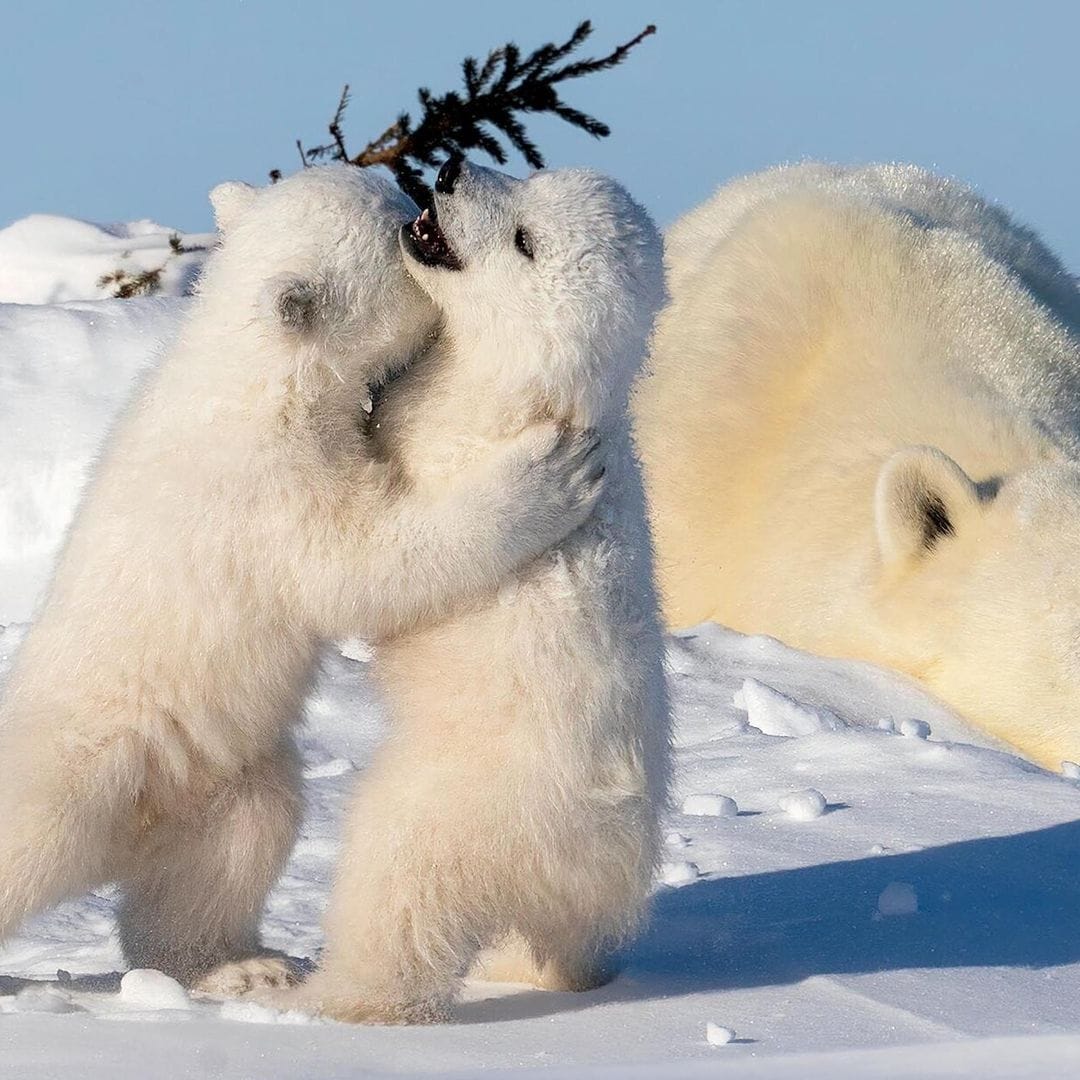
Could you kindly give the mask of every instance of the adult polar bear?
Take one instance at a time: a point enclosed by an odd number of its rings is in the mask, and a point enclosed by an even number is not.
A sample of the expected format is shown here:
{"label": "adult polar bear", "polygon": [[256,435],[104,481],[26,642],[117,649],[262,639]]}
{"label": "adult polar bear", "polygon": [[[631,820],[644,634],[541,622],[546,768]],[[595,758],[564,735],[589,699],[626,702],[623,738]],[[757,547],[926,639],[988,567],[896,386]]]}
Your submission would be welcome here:
{"label": "adult polar bear", "polygon": [[33,911],[110,879],[121,882],[120,936],[127,960],[221,992],[286,977],[281,961],[256,958],[258,913],[293,841],[299,807],[297,767],[291,737],[322,639],[391,634],[488,591],[584,521],[599,496],[593,438],[568,438],[542,423],[497,444],[437,488],[409,481],[395,465],[374,461],[356,420],[369,383],[381,381],[427,338],[435,312],[404,271],[396,233],[417,209],[389,183],[350,167],[313,168],[266,190],[225,184],[212,195],[223,240],[206,265],[198,298],[175,344],[116,429],[74,523],[47,598],[15,661],[0,715],[0,937]]}
{"label": "adult polar bear", "polygon": [[733,182],[675,225],[668,240],[670,305],[659,321],[650,376],[639,388],[634,407],[651,499],[667,619],[677,626],[713,619],[747,632],[765,632],[812,651],[866,659],[909,672],[979,725],[1052,769],[1080,756],[1080,351],[1080,299],[1074,282],[1036,236],[959,184],[904,165],[846,169],[803,164]]}
{"label": "adult polar bear", "polygon": [[593,518],[545,556],[518,573],[496,599],[479,601],[452,619],[385,641],[374,653],[394,733],[360,783],[327,917],[323,965],[292,1002],[342,1020],[421,1023],[443,1018],[458,979],[483,945],[501,946],[483,959],[486,976],[574,991],[596,986],[607,977],[612,951],[627,939],[643,914],[659,854],[659,815],[667,801],[669,724],[649,538],[639,472],[630,442],[627,398],[664,292],[660,238],[646,214],[611,180],[583,171],[539,172],[523,182],[451,159],[436,181],[435,213],[427,213],[401,235],[407,266],[444,314],[443,339],[387,393],[376,411],[376,444],[425,483],[442,483],[539,417],[552,416],[599,429],[608,447],[606,484]]}

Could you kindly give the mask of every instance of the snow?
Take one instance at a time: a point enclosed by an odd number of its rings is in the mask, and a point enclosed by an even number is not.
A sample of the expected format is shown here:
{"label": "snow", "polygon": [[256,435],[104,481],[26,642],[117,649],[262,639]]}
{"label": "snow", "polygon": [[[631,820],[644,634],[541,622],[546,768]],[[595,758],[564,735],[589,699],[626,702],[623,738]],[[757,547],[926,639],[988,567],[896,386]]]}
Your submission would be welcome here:
{"label": "snow", "polygon": [[[69,301],[104,299],[115,295],[116,284],[103,284],[101,279],[122,270],[131,276],[163,267],[158,293],[165,296],[186,295],[209,249],[215,241],[214,234],[183,234],[150,221],[104,226],[53,215],[35,214],[0,229],[0,303],[53,304]],[[169,241],[174,235],[189,252],[174,254]]]}
{"label": "snow", "polygon": [[60,306],[0,305],[0,484],[0,625],[29,620],[95,454],[111,420],[127,398],[138,375],[173,334],[186,302],[177,300],[142,298],[119,301],[73,303]]}
{"label": "snow", "polygon": [[119,991],[119,998],[121,1002],[132,1007],[153,1010],[187,1010],[190,1006],[190,1000],[184,988],[174,979],[159,971],[148,969],[133,969],[125,973],[120,980]]}
{"label": "snow", "polygon": [[827,804],[823,795],[815,789],[811,788],[798,791],[789,792],[779,799],[778,806],[790,819],[797,821],[810,821],[819,818],[826,812]]}
{"label": "snow", "polygon": [[822,707],[811,708],[789,697],[755,678],[746,678],[741,689],[733,698],[735,705],[746,712],[749,724],[764,734],[795,737],[821,731],[836,730],[842,727],[843,723],[831,710]]}
{"label": "snow", "polygon": [[900,722],[899,730],[900,734],[909,737],[925,739],[929,737],[931,733],[930,725],[926,721],[911,719],[906,719]]}
{"label": "snow", "polygon": [[[833,1079],[837,1077],[1056,1077],[1075,1074],[1080,1055],[1080,787],[1075,766],[1053,776],[996,747],[907,680],[868,665],[809,656],[766,637],[746,637],[709,624],[670,636],[668,656],[676,722],[676,789],[665,835],[668,858],[651,922],[611,985],[580,996],[469,981],[455,1024],[418,1028],[359,1028],[317,1021],[243,1001],[220,1003],[189,996],[159,973],[124,971],[113,923],[115,888],[105,888],[41,914],[0,947],[0,1075],[34,1080],[70,1075],[96,1080],[148,1077],[344,1077],[416,1074],[512,1076],[543,1067],[543,1077]],[[95,302],[86,292],[76,303],[0,307],[0,678],[10,665],[95,452],[141,370],[172,335],[186,302],[175,297]],[[316,958],[322,939],[319,923],[337,856],[343,806],[385,733],[370,676],[370,650],[356,641],[328,651],[300,733],[308,808],[302,835],[265,912],[267,944],[298,958]],[[36,297],[64,296],[77,288],[77,269],[109,254],[117,233],[105,231],[76,251],[70,228],[71,258],[46,271],[55,254],[42,240]],[[0,232],[0,286],[32,265],[34,243],[20,251]],[[781,807],[797,793],[825,812],[806,822]]]}
{"label": "snow", "polygon": [[683,815],[694,816],[733,817],[738,816],[738,806],[735,800],[723,795],[702,793],[688,796],[684,801],[682,807]]}
{"label": "snow", "polygon": [[878,899],[877,910],[881,916],[902,916],[915,914],[918,910],[918,901],[916,892],[912,885],[906,882],[893,882],[885,887]]}
{"label": "snow", "polygon": [[659,878],[660,882],[668,886],[675,887],[695,881],[700,877],[700,870],[696,863],[679,860],[663,863],[660,869]]}
{"label": "snow", "polygon": [[79,1007],[73,1003],[69,996],[60,990],[49,986],[30,985],[23,988],[15,994],[11,1007],[11,1012],[64,1014],[81,1011]]}
{"label": "snow", "polygon": [[712,1022],[708,1022],[706,1026],[706,1040],[710,1045],[717,1046],[724,1046],[731,1042],[735,1037],[735,1033],[732,1029],[720,1026]]}

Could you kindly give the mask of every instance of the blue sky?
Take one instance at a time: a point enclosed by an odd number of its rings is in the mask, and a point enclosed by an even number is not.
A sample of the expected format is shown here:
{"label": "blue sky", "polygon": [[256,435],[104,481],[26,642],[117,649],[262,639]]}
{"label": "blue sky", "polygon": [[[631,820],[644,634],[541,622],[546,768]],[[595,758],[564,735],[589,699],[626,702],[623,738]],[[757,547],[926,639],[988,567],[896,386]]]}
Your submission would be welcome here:
{"label": "blue sky", "polygon": [[568,86],[567,99],[611,124],[612,138],[600,142],[552,121],[530,125],[551,165],[586,164],[617,175],[665,225],[727,178],[783,161],[817,158],[846,162],[909,160],[962,177],[1039,229],[1074,271],[1080,272],[1080,217],[1075,210],[1078,139],[1076,58],[1080,34],[1080,4],[1046,0],[946,0],[891,3],[847,0],[678,2],[674,0],[517,3],[492,0],[450,3],[247,0],[40,2],[4,5],[5,58],[0,68],[0,124],[7,163],[0,193],[0,224],[38,210],[105,222],[147,217],[188,230],[209,225],[206,191],[223,178],[263,182],[270,167],[295,168],[294,139],[319,142],[343,81],[354,86],[347,130],[358,147],[413,103],[418,84],[441,91],[457,84],[459,60],[512,38],[525,48],[565,36],[582,16],[594,19],[593,50],[605,51],[652,20],[660,29],[623,67]]}

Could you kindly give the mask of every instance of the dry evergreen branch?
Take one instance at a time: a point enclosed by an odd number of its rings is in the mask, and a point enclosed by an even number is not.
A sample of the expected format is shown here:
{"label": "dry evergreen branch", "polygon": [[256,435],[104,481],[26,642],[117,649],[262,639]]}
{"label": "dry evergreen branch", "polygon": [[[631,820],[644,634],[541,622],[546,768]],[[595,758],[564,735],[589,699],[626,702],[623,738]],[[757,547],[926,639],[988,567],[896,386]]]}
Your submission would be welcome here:
{"label": "dry evergreen branch", "polygon": [[98,286],[104,288],[113,286],[113,298],[128,298],[156,293],[161,288],[161,277],[170,260],[179,255],[207,250],[201,245],[188,246],[183,243],[178,233],[171,233],[168,240],[170,251],[161,266],[136,272],[132,272],[121,267],[98,278]]}
{"label": "dry evergreen branch", "polygon": [[[306,149],[296,142],[305,166],[323,160],[346,162],[359,167],[381,165],[391,170],[401,187],[417,201],[427,202],[431,194],[423,179],[422,166],[434,167],[451,154],[480,150],[501,165],[508,161],[504,141],[517,150],[532,168],[542,168],[545,160],[518,117],[528,113],[551,113],[598,139],[611,133],[605,123],[563,102],[556,88],[562,83],[617,66],[640,42],[657,31],[652,25],[602,58],[567,60],[593,34],[590,20],[580,23],[565,43],[544,45],[523,58],[520,49],[512,42],[490,52],[482,66],[471,56],[462,63],[464,89],[435,96],[425,87],[417,92],[422,111],[415,127],[409,113],[401,113],[395,122],[354,156],[347,150],[342,126],[350,98],[350,86],[345,86],[329,127],[331,142]],[[281,178],[275,169],[270,178]]]}

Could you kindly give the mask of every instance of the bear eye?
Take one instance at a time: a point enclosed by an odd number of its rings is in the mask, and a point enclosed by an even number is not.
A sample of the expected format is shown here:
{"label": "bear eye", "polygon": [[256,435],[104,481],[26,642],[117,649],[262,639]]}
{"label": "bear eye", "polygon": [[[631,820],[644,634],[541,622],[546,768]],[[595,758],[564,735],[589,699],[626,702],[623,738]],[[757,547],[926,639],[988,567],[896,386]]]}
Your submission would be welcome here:
{"label": "bear eye", "polygon": [[530,260],[533,260],[535,255],[532,237],[530,233],[523,227],[518,227],[515,233],[514,242],[515,246],[520,253]]}

